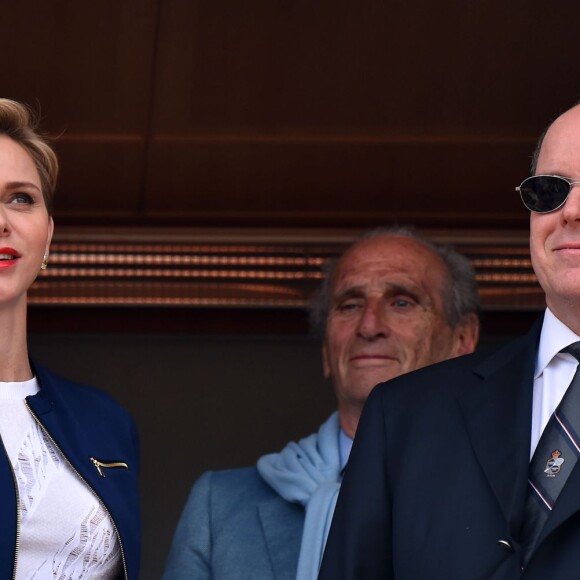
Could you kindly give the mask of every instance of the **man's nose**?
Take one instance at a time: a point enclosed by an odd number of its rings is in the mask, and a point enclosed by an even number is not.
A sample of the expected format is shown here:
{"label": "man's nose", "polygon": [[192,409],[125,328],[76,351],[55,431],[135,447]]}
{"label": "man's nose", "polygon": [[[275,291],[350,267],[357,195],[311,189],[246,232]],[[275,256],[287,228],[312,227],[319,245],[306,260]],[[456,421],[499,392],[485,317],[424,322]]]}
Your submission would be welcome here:
{"label": "man's nose", "polygon": [[575,183],[572,188],[564,205],[562,209],[562,219],[566,222],[575,222],[580,221],[580,185]]}
{"label": "man's nose", "polygon": [[373,301],[366,304],[362,313],[359,323],[359,335],[366,339],[373,339],[380,336],[386,336],[388,329],[386,318],[386,314],[382,305],[377,301]]}

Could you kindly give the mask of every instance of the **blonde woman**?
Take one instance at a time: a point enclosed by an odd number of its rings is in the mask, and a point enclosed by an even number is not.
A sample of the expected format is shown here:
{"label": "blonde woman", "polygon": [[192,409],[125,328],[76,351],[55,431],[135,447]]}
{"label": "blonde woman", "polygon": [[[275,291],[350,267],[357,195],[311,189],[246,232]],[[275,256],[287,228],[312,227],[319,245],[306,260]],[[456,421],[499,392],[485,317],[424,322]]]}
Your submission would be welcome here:
{"label": "blonde woman", "polygon": [[46,267],[53,230],[52,201],[58,170],[57,156],[43,138],[37,134],[29,109],[14,101],[0,98],[0,501],[2,513],[0,520],[0,578],[32,579],[59,578],[138,579],[140,535],[139,508],[137,490],[138,444],[135,426],[128,414],[108,396],[94,389],[78,385],[49,373],[29,360],[26,335],[27,292],[40,270]]}

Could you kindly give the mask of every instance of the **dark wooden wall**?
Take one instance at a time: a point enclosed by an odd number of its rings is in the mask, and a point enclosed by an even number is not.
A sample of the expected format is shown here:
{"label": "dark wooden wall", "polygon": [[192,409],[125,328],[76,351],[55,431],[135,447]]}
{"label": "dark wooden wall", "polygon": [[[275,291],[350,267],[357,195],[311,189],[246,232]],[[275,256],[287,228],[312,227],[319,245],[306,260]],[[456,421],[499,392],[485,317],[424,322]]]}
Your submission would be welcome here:
{"label": "dark wooden wall", "polygon": [[527,174],[529,156],[542,126],[578,99],[577,42],[569,24],[579,16],[575,2],[548,3],[542,0],[479,3],[454,0],[438,3],[389,0],[247,0],[142,0],[83,2],[33,0],[10,4],[0,23],[4,59],[0,93],[41,106],[44,128],[61,136],[58,146],[63,168],[56,208],[59,223],[84,224],[120,223],[125,224],[238,225],[367,226],[395,218],[429,227],[525,227],[527,218],[513,189]]}

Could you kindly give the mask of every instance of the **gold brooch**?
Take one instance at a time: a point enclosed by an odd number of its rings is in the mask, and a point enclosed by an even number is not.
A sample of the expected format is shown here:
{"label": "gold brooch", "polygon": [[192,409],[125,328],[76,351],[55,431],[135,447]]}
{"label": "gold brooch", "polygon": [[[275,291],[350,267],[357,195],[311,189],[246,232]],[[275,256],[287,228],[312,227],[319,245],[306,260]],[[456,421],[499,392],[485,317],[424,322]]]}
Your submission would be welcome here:
{"label": "gold brooch", "polygon": [[101,477],[106,477],[101,468],[123,468],[128,469],[127,463],[123,462],[112,462],[106,463],[98,460],[93,457],[90,457],[91,462],[95,465]]}

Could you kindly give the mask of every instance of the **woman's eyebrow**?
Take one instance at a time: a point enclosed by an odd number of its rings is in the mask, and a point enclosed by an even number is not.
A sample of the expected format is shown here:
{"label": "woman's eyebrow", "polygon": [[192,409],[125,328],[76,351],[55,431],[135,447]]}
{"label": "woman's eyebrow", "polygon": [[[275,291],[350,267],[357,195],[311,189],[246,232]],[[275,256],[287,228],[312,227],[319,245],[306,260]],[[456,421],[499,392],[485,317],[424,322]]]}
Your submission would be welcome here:
{"label": "woman's eyebrow", "polygon": [[24,187],[30,187],[40,191],[40,188],[35,184],[31,182],[25,181],[16,181],[12,182],[8,182],[5,187],[8,189],[16,189]]}

